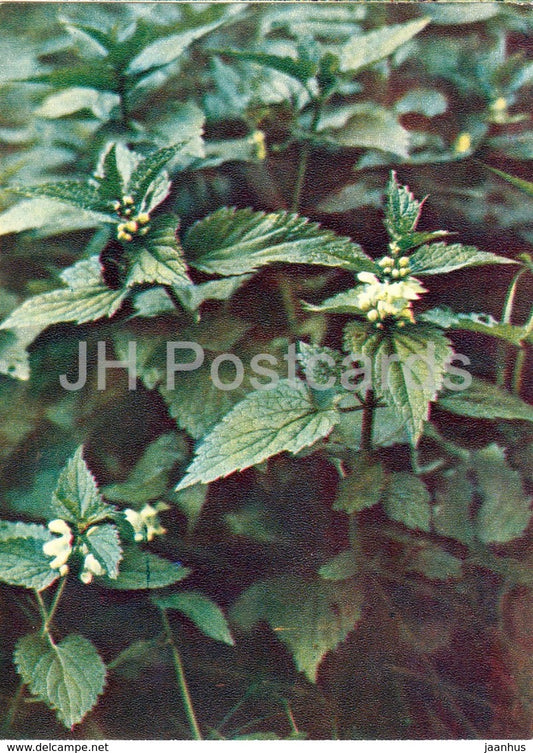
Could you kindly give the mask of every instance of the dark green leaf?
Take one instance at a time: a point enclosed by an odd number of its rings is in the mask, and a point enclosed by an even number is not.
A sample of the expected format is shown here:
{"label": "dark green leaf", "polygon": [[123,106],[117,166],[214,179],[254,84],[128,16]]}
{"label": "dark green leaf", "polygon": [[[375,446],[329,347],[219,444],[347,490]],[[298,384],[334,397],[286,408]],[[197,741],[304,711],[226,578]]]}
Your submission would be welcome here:
{"label": "dark green leaf", "polygon": [[113,223],[117,221],[115,216],[107,213],[109,209],[107,203],[103,200],[97,188],[84,183],[73,181],[44,183],[26,186],[13,185],[7,186],[6,190],[29,198],[44,197],[79,208],[85,211],[96,212],[101,217],[102,221]]}
{"label": "dark green leaf", "polygon": [[179,220],[174,215],[166,214],[158,217],[151,223],[149,233],[146,237],[146,243],[135,258],[127,277],[126,285],[130,287],[137,284],[152,283],[173,286],[188,286],[192,284],[187,272],[187,266],[183,256],[182,251],[176,236]]}
{"label": "dark green leaf", "polygon": [[89,551],[98,561],[104,568],[109,578],[116,578],[119,571],[119,564],[122,557],[122,550],[120,543],[119,532],[115,525],[111,524],[105,524],[91,527],[84,536],[83,540]]}
{"label": "dark green leaf", "polygon": [[410,528],[429,531],[431,514],[429,491],[423,482],[413,474],[407,473],[393,473],[384,495],[384,507],[387,514],[391,519],[401,523]]}
{"label": "dark green leaf", "polygon": [[60,474],[52,501],[54,509],[58,516],[70,522],[87,524],[96,522],[108,516],[114,509],[104,503],[93,476],[83,458],[83,447],[79,447],[74,455],[68,462]]}
{"label": "dark green leaf", "polygon": [[495,337],[505,340],[515,345],[520,345],[527,333],[523,327],[508,324],[500,323],[490,315],[481,313],[457,313],[448,308],[435,308],[420,314],[419,319],[446,329],[453,329],[470,331]]}
{"label": "dark green leaf", "polygon": [[439,398],[438,405],[448,411],[455,414],[488,420],[498,419],[509,420],[520,420],[533,422],[533,407],[511,393],[491,383],[473,377],[472,383],[468,388],[455,392],[448,392]]}
{"label": "dark green leaf", "polygon": [[360,456],[354,464],[349,475],[342,479],[339,484],[335,501],[333,506],[333,510],[341,510],[351,514],[373,506],[379,502],[386,480],[384,469],[380,463],[370,463]]}
{"label": "dark green leaf", "polygon": [[135,546],[124,547],[123,558],[120,564],[119,575],[115,580],[107,577],[99,578],[99,582],[108,588],[122,590],[130,590],[162,588],[182,580],[189,574],[190,570],[179,563],[175,563],[157,556],[147,551],[142,550]]}
{"label": "dark green leaf", "polygon": [[390,236],[394,240],[399,240],[404,236],[413,233],[417,225],[421,212],[423,202],[417,201],[407,186],[400,185],[396,177],[396,173],[392,170],[386,190],[385,221],[385,226]]}
{"label": "dark green leaf", "polygon": [[513,260],[488,252],[483,252],[472,246],[465,246],[459,243],[447,245],[443,241],[423,246],[415,251],[410,258],[410,266],[413,273],[423,275],[443,274],[466,267],[474,267],[489,264],[515,264]]}
{"label": "dark green leaf", "polygon": [[276,55],[259,52],[232,50],[219,50],[214,52],[223,56],[231,57],[240,60],[247,60],[271,68],[296,79],[305,85],[310,78],[316,75],[318,68],[317,64],[309,60],[305,60],[286,56],[281,57]]}
{"label": "dark green leaf", "polygon": [[349,579],[355,575],[358,569],[353,550],[349,549],[342,552],[337,555],[320,567],[319,572],[320,577],[326,580],[332,580],[336,581]]}
{"label": "dark green leaf", "polygon": [[41,591],[49,587],[58,578],[58,571],[50,569],[50,558],[43,553],[43,544],[53,539],[52,534],[43,526],[35,524],[15,523],[0,520],[0,581],[11,585],[34,589]]}
{"label": "dark green leaf", "polygon": [[420,573],[432,580],[440,580],[457,579],[461,578],[462,572],[462,564],[461,560],[455,557],[440,547],[430,545],[419,550],[408,566],[408,570]]}
{"label": "dark green leaf", "polygon": [[189,618],[203,634],[213,639],[231,645],[235,644],[225,617],[221,609],[210,599],[201,593],[193,592],[181,592],[165,597],[155,598],[154,603],[162,610],[177,610]]}

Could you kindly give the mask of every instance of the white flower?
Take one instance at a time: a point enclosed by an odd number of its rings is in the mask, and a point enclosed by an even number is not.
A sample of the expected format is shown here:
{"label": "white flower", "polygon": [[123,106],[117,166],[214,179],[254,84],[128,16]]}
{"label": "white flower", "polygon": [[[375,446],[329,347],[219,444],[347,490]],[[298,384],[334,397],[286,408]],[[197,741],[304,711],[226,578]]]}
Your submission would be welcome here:
{"label": "white flower", "polygon": [[134,530],[134,540],[139,542],[144,541],[152,541],[155,535],[162,535],[166,533],[166,529],[162,527],[157,513],[170,508],[163,503],[158,503],[154,506],[147,504],[139,511],[128,508],[124,511],[124,516]]}
{"label": "white flower", "polygon": [[51,569],[58,569],[63,577],[68,571],[68,567],[66,564],[72,552],[72,548],[73,534],[68,524],[63,519],[54,519],[48,524],[48,528],[51,532],[60,534],[60,536],[49,541],[43,545],[43,554],[54,558],[49,565]]}
{"label": "white flower", "polygon": [[393,281],[386,280],[382,281],[374,273],[362,272],[358,274],[358,280],[364,284],[356,290],[355,304],[366,316],[369,321],[376,322],[381,322],[388,318],[393,318],[397,320],[403,320],[414,321],[411,306],[411,302],[418,299],[426,290],[416,278],[409,277],[408,279]]}
{"label": "white flower", "polygon": [[80,580],[85,584],[90,584],[92,581],[94,576],[101,576],[105,574],[105,570],[97,559],[89,552],[85,557],[82,571],[80,575]]}

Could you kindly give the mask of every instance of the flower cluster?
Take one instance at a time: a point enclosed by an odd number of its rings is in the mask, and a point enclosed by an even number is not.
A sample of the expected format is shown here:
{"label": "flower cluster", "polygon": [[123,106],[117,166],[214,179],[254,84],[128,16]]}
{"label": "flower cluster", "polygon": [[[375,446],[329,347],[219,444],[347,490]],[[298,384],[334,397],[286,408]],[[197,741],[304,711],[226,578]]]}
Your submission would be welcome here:
{"label": "flower cluster", "polygon": [[43,544],[43,554],[54,558],[49,565],[51,569],[58,569],[61,576],[67,575],[69,569],[67,563],[72,551],[73,534],[69,525],[62,519],[54,519],[48,523],[48,529],[53,533],[57,533],[61,535]]}
{"label": "flower cluster", "polygon": [[427,292],[418,280],[412,277],[403,280],[391,281],[389,279],[381,280],[374,274],[367,272],[358,273],[358,279],[364,284],[356,289],[355,304],[370,322],[376,323],[377,328],[383,328],[383,322],[388,319],[393,319],[397,321],[398,326],[403,326],[406,321],[414,322],[412,310],[412,301],[419,299],[421,293]]}
{"label": "flower cluster", "polygon": [[161,502],[153,506],[147,503],[139,512],[128,507],[124,512],[125,518],[132,527],[134,531],[134,540],[138,542],[144,541],[149,542],[157,535],[165,535],[166,529],[162,527],[158,517],[159,512],[169,509],[169,506]]}
{"label": "flower cluster", "polygon": [[121,201],[117,201],[113,203],[113,208],[118,214],[121,220],[117,227],[117,240],[130,242],[135,234],[142,236],[146,235],[148,231],[148,224],[150,220],[150,216],[147,212],[142,212],[132,217],[133,211],[134,199],[130,196],[123,196]]}

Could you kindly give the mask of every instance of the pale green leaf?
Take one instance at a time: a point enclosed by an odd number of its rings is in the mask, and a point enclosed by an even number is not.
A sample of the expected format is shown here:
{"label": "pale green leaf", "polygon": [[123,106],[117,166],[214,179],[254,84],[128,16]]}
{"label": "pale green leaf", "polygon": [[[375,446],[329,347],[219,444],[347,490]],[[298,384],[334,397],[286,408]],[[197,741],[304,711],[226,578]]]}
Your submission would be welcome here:
{"label": "pale green leaf", "polygon": [[13,523],[6,521],[0,521],[0,581],[11,585],[40,590],[48,588],[58,577],[58,571],[50,569],[50,558],[43,553],[43,545],[54,537],[44,526],[35,524]]}
{"label": "pale green leaf", "polygon": [[533,407],[506,390],[484,380],[473,378],[472,383],[468,388],[458,391],[445,393],[439,398],[438,406],[454,414],[488,420],[500,419],[507,420],[519,420],[533,422]]}
{"label": "pale green leaf", "polygon": [[443,274],[466,267],[474,267],[489,264],[515,264],[513,260],[488,252],[481,251],[473,246],[466,246],[459,243],[447,245],[443,242],[438,242],[420,247],[410,257],[410,267],[413,273],[423,275]]}
{"label": "pale green leaf", "polygon": [[359,246],[346,237],[339,236],[297,215],[284,212],[263,213],[247,209],[222,208],[192,226],[184,236],[183,247],[191,265],[205,272],[229,276],[249,273],[267,264],[276,262],[310,264],[339,267],[354,270],[373,269],[373,264],[363,253]]}
{"label": "pale green leaf", "polygon": [[485,543],[507,543],[523,535],[529,523],[532,514],[531,500],[524,491],[519,473],[508,466],[505,459],[504,450],[496,444],[492,444],[472,455],[472,466],[477,478],[478,489],[483,501],[476,520],[476,536]]}
{"label": "pale green leaf", "polygon": [[168,491],[170,474],[173,468],[179,463],[185,460],[187,453],[187,449],[183,439],[176,432],[164,434],[149,444],[126,481],[108,486],[103,490],[104,497],[112,501],[121,501],[129,504],[140,505],[160,498]]}
{"label": "pale green leaf", "polygon": [[471,543],[474,537],[474,529],[470,514],[473,498],[473,487],[468,475],[468,469],[462,464],[451,468],[437,479],[435,491],[435,502],[433,509],[432,521],[435,532],[442,536],[449,537],[466,544]]}
{"label": "pale green leaf", "polygon": [[390,518],[405,525],[410,528],[429,531],[431,514],[429,491],[423,482],[413,474],[401,472],[392,474],[384,496],[383,502],[385,511]]}
{"label": "pale green leaf", "polygon": [[107,287],[101,277],[101,269],[97,255],[90,259],[79,262],[64,272],[62,277],[69,287],[41,294],[28,299],[0,324],[0,329],[18,329],[40,325],[41,330],[52,324],[63,322],[72,322],[79,324],[96,320],[103,317],[110,317],[117,312],[126,296],[128,291],[114,290]]}
{"label": "pale green leaf", "polygon": [[64,181],[38,184],[25,186],[19,185],[11,185],[5,188],[11,192],[28,198],[43,197],[67,204],[88,212],[96,212],[103,221],[113,223],[118,219],[114,216],[108,213],[109,207],[102,198],[97,188],[85,183],[73,181]]}
{"label": "pale green leaf", "polygon": [[199,592],[181,592],[165,597],[155,598],[154,603],[162,610],[177,610],[190,619],[202,633],[213,639],[231,645],[235,645],[226,619],[221,609],[209,598]]}
{"label": "pale green leaf", "polygon": [[462,561],[440,547],[430,545],[419,550],[407,567],[408,571],[412,571],[420,573],[432,580],[436,580],[443,581],[451,579],[459,579],[462,575]]}
{"label": "pale green leaf", "polygon": [[57,713],[58,718],[68,729],[78,724],[95,705],[99,695],[103,692],[106,674],[105,666],[93,644],[81,635],[71,634],[57,644],[52,643],[47,636],[40,634],[31,634],[25,636],[18,641],[15,651],[15,663],[24,683],[28,685],[31,692]]}
{"label": "pale green leaf", "polygon": [[339,67],[342,72],[356,72],[388,56],[400,46],[409,40],[422,30],[429,22],[429,18],[422,18],[402,24],[397,24],[376,29],[361,35],[355,35],[339,49]]}
{"label": "pale green leaf", "polygon": [[434,401],[442,385],[448,362],[453,353],[450,343],[440,329],[426,325],[417,324],[408,326],[402,330],[396,329],[382,336],[377,336],[365,343],[363,352],[371,355],[373,363],[373,384],[375,393],[383,397],[405,422],[412,443],[416,445],[423,430],[423,425],[429,416],[430,403]]}
{"label": "pale green leaf", "polygon": [[52,119],[64,117],[83,110],[89,110],[96,117],[103,120],[108,119],[111,115],[112,110],[120,104],[120,95],[110,92],[105,92],[85,87],[70,87],[56,93],[49,95],[34,113],[39,116]]}
{"label": "pale green leaf", "polygon": [[122,557],[122,551],[118,529],[112,524],[105,524],[91,527],[82,538],[90,552],[104,568],[108,576],[113,579],[117,577],[119,570],[119,564]]}
{"label": "pale green leaf", "polygon": [[404,158],[409,157],[409,131],[402,126],[394,112],[370,102],[363,102],[351,108],[353,114],[343,126],[336,130],[332,128],[321,130],[321,134],[327,137],[328,141],[338,145],[350,148],[362,148],[375,149],[396,154]]}
{"label": "pale green leaf", "polygon": [[[173,145],[156,150],[140,161],[132,172],[131,177],[128,183],[128,190],[137,202],[139,202],[146,197],[150,190],[151,185],[161,172],[163,167],[170,161],[178,156],[183,149],[187,146],[187,142],[181,141]],[[142,208],[142,211],[150,211],[162,201],[168,192],[167,191],[158,202],[151,205],[147,205]]]}
{"label": "pale green leaf", "polygon": [[29,356],[27,350],[28,346],[33,342],[41,330],[41,326],[36,326],[5,332],[0,332],[0,372],[7,375],[20,380],[27,381],[30,376],[30,369]]}
{"label": "pale green leaf", "polygon": [[526,330],[522,327],[501,323],[488,314],[480,313],[457,313],[448,308],[435,308],[419,314],[419,319],[446,329],[452,329],[470,331],[499,338],[518,346],[526,336]]}
{"label": "pale green leaf", "polygon": [[104,503],[92,474],[83,458],[83,447],[80,446],[61,472],[59,476],[57,485],[52,498],[52,505],[57,515],[65,520],[76,523],[94,523],[108,516],[114,509]]}
{"label": "pale green leaf", "polygon": [[348,579],[352,577],[356,574],[358,569],[353,550],[349,549],[342,552],[337,555],[320,567],[319,572],[320,577],[326,580],[331,580],[335,581]]}
{"label": "pale green leaf", "polygon": [[287,647],[293,656],[297,669],[305,674],[311,682],[316,682],[319,665],[326,654],[336,648],[356,626],[361,614],[362,594],[352,582],[325,583],[321,581],[310,581],[294,576],[283,576],[255,583],[241,596],[231,610],[231,618],[247,632],[260,622],[267,622],[276,635]]}
{"label": "pale green leaf", "polygon": [[175,563],[134,546],[124,548],[122,560],[120,564],[118,577],[114,579],[107,577],[98,578],[97,581],[108,588],[122,590],[136,590],[162,588],[182,580],[189,574],[190,570],[179,563]]}
{"label": "pale green leaf", "polygon": [[99,224],[98,216],[92,213],[80,212],[79,209],[59,204],[55,200],[43,198],[35,198],[19,202],[0,214],[0,235],[22,232],[39,228],[43,234],[55,235],[67,232],[92,228]]}
{"label": "pale green leaf", "polygon": [[182,254],[176,235],[179,220],[172,215],[162,215],[151,223],[149,234],[146,238],[146,244],[135,258],[127,277],[126,286],[130,287],[137,284],[152,283],[174,286],[187,286],[192,284],[187,272],[187,266]]}
{"label": "pale green leaf", "polygon": [[435,89],[415,88],[404,94],[395,104],[395,109],[399,114],[410,113],[419,113],[427,117],[432,117],[443,114],[447,109],[448,105],[446,96],[439,91]]}
{"label": "pale green leaf", "polygon": [[200,444],[193,462],[189,467],[186,475],[179,485],[178,490],[197,483],[208,483],[216,479],[257,464],[272,456],[285,451],[296,453],[329,434],[338,420],[338,412],[332,408],[319,409],[314,403],[311,392],[305,384],[282,379],[273,389],[252,392],[236,405]]}
{"label": "pale green leaf", "polygon": [[335,510],[341,510],[351,514],[373,506],[379,502],[386,480],[384,469],[380,463],[368,463],[364,457],[359,457],[354,463],[349,475],[340,480],[333,508]]}
{"label": "pale green leaf", "polygon": [[487,20],[500,13],[502,9],[500,2],[491,2],[486,0],[482,2],[463,2],[428,4],[424,9],[431,17],[434,24],[443,25],[462,26],[463,24],[476,23]]}
{"label": "pale green leaf", "polygon": [[252,277],[249,275],[239,275],[209,281],[199,284],[176,288],[174,292],[184,307],[191,311],[196,311],[206,300],[226,300],[230,298],[233,293]]}

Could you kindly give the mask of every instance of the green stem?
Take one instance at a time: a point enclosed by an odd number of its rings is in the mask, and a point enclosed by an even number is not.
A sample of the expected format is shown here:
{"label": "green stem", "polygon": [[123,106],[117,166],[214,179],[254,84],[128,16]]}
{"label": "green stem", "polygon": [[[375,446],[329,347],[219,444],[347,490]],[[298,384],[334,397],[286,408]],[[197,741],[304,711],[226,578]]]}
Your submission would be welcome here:
{"label": "green stem", "polygon": [[299,323],[291,284],[290,280],[283,275],[279,275],[278,280],[278,288],[283,304],[283,306],[291,334],[297,334],[298,326]]}
{"label": "green stem", "polygon": [[171,648],[176,676],[185,711],[193,739],[198,740],[203,740],[201,731],[197,720],[187,682],[181,656],[177,647],[167,615],[165,611],[161,609],[161,617],[166,637]]}
{"label": "green stem", "polygon": [[[524,267],[513,278],[505,296],[503,307],[501,322],[503,324],[511,324],[513,310],[518,283],[522,275],[527,271]],[[497,368],[496,381],[497,385],[501,387],[505,386],[505,382],[507,345],[500,341],[497,347]]]}
{"label": "green stem", "polygon": [[361,439],[361,450],[363,453],[368,455],[371,451],[372,447],[372,438],[374,414],[375,403],[373,390],[369,389],[366,393],[365,398],[365,403],[362,416]]}
{"label": "green stem", "polygon": [[[300,208],[300,200],[305,181],[307,170],[311,149],[311,143],[307,140],[303,145],[301,150],[293,195],[292,208],[292,212],[298,212]],[[313,101],[314,112],[309,131],[310,134],[315,134],[319,123],[323,103],[323,99],[320,97]]]}
{"label": "green stem", "polygon": [[48,616],[45,625],[42,627],[45,627],[47,632],[52,622],[58,607],[66,585],[66,576],[62,578],[62,579],[58,587],[48,611]]}
{"label": "green stem", "polygon": [[291,728],[291,732],[296,735],[300,733],[294,717],[291,707],[289,703],[286,699],[282,699],[283,705],[285,709],[288,721]]}
{"label": "green stem", "polygon": [[512,389],[513,393],[519,396],[522,388],[523,375],[526,359],[526,350],[523,343],[518,352],[515,363],[513,372]]}

